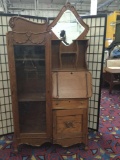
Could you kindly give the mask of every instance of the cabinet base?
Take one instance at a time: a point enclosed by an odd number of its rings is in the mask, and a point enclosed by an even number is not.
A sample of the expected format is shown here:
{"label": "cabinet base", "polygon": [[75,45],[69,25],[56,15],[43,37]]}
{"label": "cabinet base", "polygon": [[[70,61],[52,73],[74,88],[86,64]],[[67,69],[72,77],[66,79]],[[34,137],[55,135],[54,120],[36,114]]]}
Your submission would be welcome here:
{"label": "cabinet base", "polygon": [[82,144],[80,143],[84,144],[86,149],[84,150],[87,150],[88,143],[86,139],[86,137],[81,137],[83,138],[80,137],[76,137],[78,138],[71,138],[61,139],[57,139],[55,140],[54,138],[53,142],[54,144],[58,144],[64,147],[68,147],[79,143]]}

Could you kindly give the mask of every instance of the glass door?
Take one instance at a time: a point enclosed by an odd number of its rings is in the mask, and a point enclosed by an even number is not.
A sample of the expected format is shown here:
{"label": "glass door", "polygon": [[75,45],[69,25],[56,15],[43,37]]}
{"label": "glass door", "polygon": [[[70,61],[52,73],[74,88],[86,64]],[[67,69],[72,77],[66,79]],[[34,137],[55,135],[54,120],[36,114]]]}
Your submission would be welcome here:
{"label": "glass door", "polygon": [[37,46],[29,45],[16,45],[15,44],[14,49],[15,64],[16,70],[17,88],[19,112],[20,132],[23,133],[42,133],[46,132],[46,83],[45,85],[46,80],[45,53],[45,46],[41,45]]}

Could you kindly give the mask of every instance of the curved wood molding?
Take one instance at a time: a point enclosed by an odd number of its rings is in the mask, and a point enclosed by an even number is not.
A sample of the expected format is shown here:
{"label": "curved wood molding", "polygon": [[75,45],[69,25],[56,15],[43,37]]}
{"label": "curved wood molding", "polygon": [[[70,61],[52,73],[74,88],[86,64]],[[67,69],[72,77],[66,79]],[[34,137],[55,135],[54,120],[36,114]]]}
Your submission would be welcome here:
{"label": "curved wood molding", "polygon": [[33,22],[21,17],[12,17],[9,22],[9,24],[12,29],[12,34],[11,32],[13,43],[16,44],[26,44],[28,43],[36,45],[40,44],[45,42],[45,37],[48,31],[47,30],[47,26],[48,26],[47,22],[41,23],[39,23]]}
{"label": "curved wood molding", "polygon": [[31,44],[35,45],[40,44],[45,42],[45,32],[44,34],[40,33],[42,34],[38,33],[39,34],[29,33],[30,34],[26,33],[22,33],[12,32],[12,36],[14,43],[19,44],[25,44],[29,42]]}
{"label": "curved wood molding", "polygon": [[63,14],[66,10],[70,10],[75,16],[78,21],[85,29],[83,33],[77,38],[77,40],[84,39],[89,30],[89,27],[82,19],[75,9],[74,6],[73,6],[68,2],[69,3],[65,3],[67,4],[63,6],[63,7],[56,18],[54,20],[48,27],[47,30],[51,31],[49,30],[53,29],[51,28],[55,26]]}
{"label": "curved wood molding", "polygon": [[47,21],[43,23],[38,23],[30,21],[22,17],[12,17],[11,19],[10,17],[9,26],[11,27],[12,31],[21,32],[29,32],[34,33],[38,33],[42,32],[40,33],[46,32],[47,26],[48,26]]}

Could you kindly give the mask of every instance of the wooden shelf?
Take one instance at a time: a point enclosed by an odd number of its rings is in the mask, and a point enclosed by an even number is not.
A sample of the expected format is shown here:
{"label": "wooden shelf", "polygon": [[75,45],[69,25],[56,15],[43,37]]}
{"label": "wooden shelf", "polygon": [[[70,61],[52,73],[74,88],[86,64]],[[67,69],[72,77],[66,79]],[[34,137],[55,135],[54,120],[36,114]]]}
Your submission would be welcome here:
{"label": "wooden shelf", "polygon": [[45,95],[46,94],[36,93],[20,93],[22,94],[18,95],[18,100],[19,102],[30,101],[45,101],[46,100]]}
{"label": "wooden shelf", "polygon": [[55,71],[61,71],[63,72],[66,71],[64,72],[69,71],[77,71],[75,72],[80,71],[89,71],[87,69],[83,68],[79,68],[73,67],[75,68],[56,68],[52,69],[53,73]]}
{"label": "wooden shelf", "polygon": [[29,59],[25,58],[27,59],[21,58],[17,59],[14,60],[18,61],[45,61],[45,59],[43,58],[27,58]]}

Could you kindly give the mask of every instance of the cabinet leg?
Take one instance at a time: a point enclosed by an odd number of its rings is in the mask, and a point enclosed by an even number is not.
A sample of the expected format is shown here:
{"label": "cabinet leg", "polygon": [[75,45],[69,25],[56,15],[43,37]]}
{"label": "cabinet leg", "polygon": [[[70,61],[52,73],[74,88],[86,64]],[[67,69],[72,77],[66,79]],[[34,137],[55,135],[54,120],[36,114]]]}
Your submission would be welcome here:
{"label": "cabinet leg", "polygon": [[88,149],[88,133],[85,137],[85,144],[84,142],[85,146],[84,148],[86,152]]}
{"label": "cabinet leg", "polygon": [[17,153],[18,153],[18,145],[15,141],[13,146],[14,148],[14,152]]}
{"label": "cabinet leg", "polygon": [[88,151],[88,146],[85,146],[85,151]]}
{"label": "cabinet leg", "polygon": [[18,147],[19,146],[15,145],[14,144],[13,149],[14,154],[17,154],[18,152]]}

